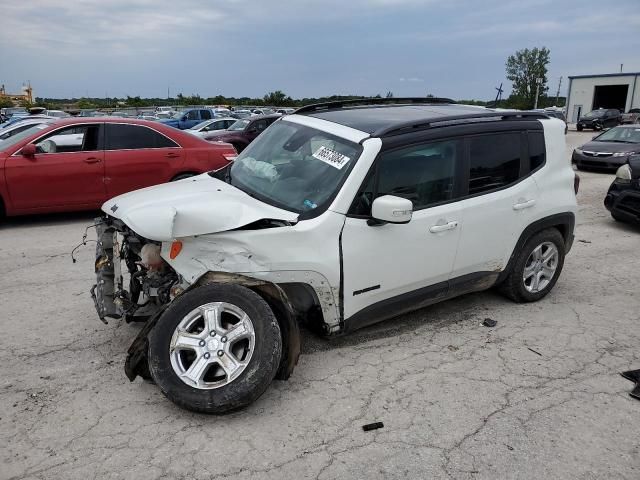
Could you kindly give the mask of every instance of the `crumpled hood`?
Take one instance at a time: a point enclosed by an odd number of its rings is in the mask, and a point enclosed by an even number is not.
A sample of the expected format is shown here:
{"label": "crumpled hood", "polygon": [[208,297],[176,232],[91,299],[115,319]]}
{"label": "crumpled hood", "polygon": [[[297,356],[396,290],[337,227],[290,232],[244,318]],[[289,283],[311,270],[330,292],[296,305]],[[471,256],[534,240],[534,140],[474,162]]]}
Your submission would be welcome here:
{"label": "crumpled hood", "polygon": [[136,233],[147,239],[159,241],[170,241],[177,238],[215,233],[235,229],[262,219],[272,219],[291,222],[297,222],[298,214],[271,206],[252,197],[235,187],[206,174],[191,178],[141,189],[118,196],[104,203],[101,209],[111,216],[121,220]]}

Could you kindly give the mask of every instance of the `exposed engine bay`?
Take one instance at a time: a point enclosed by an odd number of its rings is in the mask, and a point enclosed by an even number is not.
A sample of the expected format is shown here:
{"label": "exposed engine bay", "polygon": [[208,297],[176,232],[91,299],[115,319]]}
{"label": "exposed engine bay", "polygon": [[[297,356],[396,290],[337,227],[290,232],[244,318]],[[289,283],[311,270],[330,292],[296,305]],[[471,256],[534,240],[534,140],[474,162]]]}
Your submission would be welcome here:
{"label": "exposed engine bay", "polygon": [[95,219],[97,238],[95,268],[97,282],[90,291],[100,318],[105,324],[108,318],[123,318],[128,322],[139,321],[144,322],[156,313],[175,296],[176,291],[171,290],[177,286],[179,278],[175,271],[160,257],[161,243],[148,240],[138,235],[125,225],[122,221],[109,216]]}

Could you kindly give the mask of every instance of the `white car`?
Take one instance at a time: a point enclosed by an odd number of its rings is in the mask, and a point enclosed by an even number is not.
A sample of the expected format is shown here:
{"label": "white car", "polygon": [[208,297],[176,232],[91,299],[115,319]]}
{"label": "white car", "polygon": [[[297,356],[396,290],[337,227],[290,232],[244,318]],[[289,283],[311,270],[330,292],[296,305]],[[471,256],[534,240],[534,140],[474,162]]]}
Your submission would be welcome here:
{"label": "white car", "polygon": [[230,117],[225,117],[223,118],[217,118],[206,120],[184,131],[203,138],[210,132],[220,130],[225,130],[238,120]]}
{"label": "white car", "polygon": [[496,111],[447,103],[444,99],[425,99],[423,104],[382,100],[339,102],[309,106],[276,121],[223,170],[118,196],[103,204],[104,217],[96,223],[98,238],[94,299],[99,317],[147,322],[130,349],[125,368],[130,379],[150,375],[168,399],[190,410],[220,414],[248,405],[261,395],[274,378],[287,379],[300,356],[299,321],[326,335],[342,334],[448,298],[497,286],[515,302],[533,302],[547,295],[558,279],[573,239],[578,178],[565,157],[564,123],[541,113]]}
{"label": "white car", "polygon": [[27,117],[19,122],[12,124],[5,128],[0,129],[0,142],[32,127],[35,125],[45,125],[57,120],[54,118],[43,116],[33,116],[36,118],[31,118]]}

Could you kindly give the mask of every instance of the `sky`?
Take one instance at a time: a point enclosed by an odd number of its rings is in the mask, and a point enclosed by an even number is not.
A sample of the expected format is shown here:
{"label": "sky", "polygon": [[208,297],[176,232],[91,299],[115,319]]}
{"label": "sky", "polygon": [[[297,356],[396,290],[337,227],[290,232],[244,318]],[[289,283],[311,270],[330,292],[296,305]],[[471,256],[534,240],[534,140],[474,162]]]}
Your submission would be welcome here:
{"label": "sky", "polygon": [[24,82],[31,81],[35,96],[53,98],[123,96],[159,97],[198,94],[204,97],[219,95],[256,97],[277,89],[295,98],[314,97],[336,94],[375,95],[391,91],[396,97],[433,95],[458,99],[489,99],[495,97],[495,87],[504,82],[505,95],[511,91],[503,68],[507,57],[519,49],[545,46],[552,51],[548,77],[550,94],[555,94],[562,75],[561,96],[566,93],[568,75],[611,73],[620,71],[621,63],[625,72],[640,72],[640,0],[215,0],[26,0],[3,3],[0,24],[0,81],[11,92],[18,92]]}

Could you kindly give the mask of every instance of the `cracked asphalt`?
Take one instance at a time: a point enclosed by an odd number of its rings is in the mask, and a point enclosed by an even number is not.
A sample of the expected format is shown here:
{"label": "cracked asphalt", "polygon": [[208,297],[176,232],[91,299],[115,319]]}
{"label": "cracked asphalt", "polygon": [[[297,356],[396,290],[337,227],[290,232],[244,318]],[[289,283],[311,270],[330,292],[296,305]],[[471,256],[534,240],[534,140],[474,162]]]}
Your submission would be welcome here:
{"label": "cracked asphalt", "polygon": [[[627,395],[634,385],[619,375],[621,371],[640,368],[640,271],[638,259],[640,229],[614,222],[601,203],[613,175],[582,172],[576,242],[553,293],[536,304],[517,305],[492,292],[472,294],[405,315],[345,337],[328,340],[304,332],[302,359],[288,382],[275,381],[262,398],[246,410],[222,417],[193,414],[173,406],[154,385],[139,379],[130,384],[123,372],[124,353],[140,327],[112,320],[107,326],[98,321],[88,291],[93,282],[93,244],[79,250],[75,265],[69,256],[93,214],[55,215],[6,220],[0,227],[0,320],[3,333],[0,339],[0,479],[25,479],[288,478],[569,479],[640,479],[640,402]],[[594,134],[569,132],[567,154]],[[363,433],[362,424],[384,421],[383,429]],[[486,317],[498,321],[494,329],[480,325]]]}

